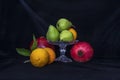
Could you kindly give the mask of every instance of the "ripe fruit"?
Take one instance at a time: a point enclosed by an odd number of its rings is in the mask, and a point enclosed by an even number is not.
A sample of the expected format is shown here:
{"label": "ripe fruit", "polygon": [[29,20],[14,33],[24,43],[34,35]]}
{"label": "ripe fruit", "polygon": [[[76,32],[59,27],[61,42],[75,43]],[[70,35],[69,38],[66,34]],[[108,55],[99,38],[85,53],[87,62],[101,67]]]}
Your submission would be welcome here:
{"label": "ripe fruit", "polygon": [[55,51],[53,49],[46,47],[47,48],[43,48],[48,52],[49,56],[49,59],[48,64],[50,64],[54,62],[56,57]]}
{"label": "ripe fruit", "polygon": [[47,64],[48,64],[49,59],[49,55],[47,51],[42,48],[38,48],[34,50],[33,50],[30,56],[30,60],[31,64],[35,67],[42,67],[46,65]]}
{"label": "ripe fruit", "polygon": [[71,49],[70,54],[73,59],[74,60],[78,62],[86,62],[90,60],[92,58],[93,54],[93,49],[89,43],[85,42],[79,42],[75,44],[74,44],[72,48]]}
{"label": "ripe fruit", "polygon": [[77,32],[74,28],[70,28],[69,31],[72,32],[74,39],[75,41],[77,37]]}
{"label": "ripe fruit", "polygon": [[[47,40],[44,36],[39,36],[41,37],[37,38],[37,47],[42,48],[49,47],[53,49],[54,51],[55,49],[55,47],[53,45],[49,44]],[[33,42],[33,40],[30,45],[30,49],[31,49]]]}
{"label": "ripe fruit", "polygon": [[43,48],[48,47],[53,49],[54,51],[55,49],[56,48],[52,45],[48,43],[47,39],[43,36],[39,37],[41,38],[37,38],[37,41],[38,47]]}
{"label": "ripe fruit", "polygon": [[56,25],[57,29],[61,32],[61,31],[69,29],[72,25],[72,24],[69,20],[64,18],[60,18],[57,22]]}
{"label": "ripe fruit", "polygon": [[59,39],[59,33],[57,29],[55,29],[57,28],[52,25],[50,25],[46,34],[46,35],[47,40],[54,42],[58,41]]}
{"label": "ripe fruit", "polygon": [[74,38],[72,33],[71,32],[67,30],[63,30],[60,34],[60,41],[69,42],[73,41]]}

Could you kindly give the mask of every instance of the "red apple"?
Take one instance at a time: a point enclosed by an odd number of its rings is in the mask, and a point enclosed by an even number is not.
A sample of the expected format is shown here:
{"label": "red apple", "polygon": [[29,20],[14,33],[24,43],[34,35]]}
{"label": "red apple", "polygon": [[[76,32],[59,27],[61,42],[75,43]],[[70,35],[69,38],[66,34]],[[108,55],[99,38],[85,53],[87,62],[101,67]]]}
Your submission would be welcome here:
{"label": "red apple", "polygon": [[[56,48],[52,45],[48,43],[47,39],[43,36],[40,37],[36,39],[37,41],[37,47],[41,48],[48,47],[53,49],[54,51],[55,49]],[[33,43],[33,40],[30,45],[30,49]]]}
{"label": "red apple", "polygon": [[93,50],[92,46],[87,42],[79,42],[75,44],[74,44],[72,48],[71,49],[70,54],[73,59],[74,60],[78,62],[86,62],[90,60],[93,56],[94,51]]}

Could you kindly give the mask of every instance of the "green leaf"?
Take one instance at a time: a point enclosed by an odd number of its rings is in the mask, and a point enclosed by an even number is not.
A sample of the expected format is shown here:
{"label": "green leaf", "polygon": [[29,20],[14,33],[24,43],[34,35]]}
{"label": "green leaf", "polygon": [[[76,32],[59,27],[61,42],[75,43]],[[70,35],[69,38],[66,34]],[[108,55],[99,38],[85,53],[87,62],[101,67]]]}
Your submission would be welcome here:
{"label": "green leaf", "polygon": [[31,47],[31,51],[37,48],[37,41],[34,34],[33,35],[33,43]]}
{"label": "green leaf", "polygon": [[21,48],[16,48],[17,53],[23,56],[30,56],[31,51],[27,49]]}

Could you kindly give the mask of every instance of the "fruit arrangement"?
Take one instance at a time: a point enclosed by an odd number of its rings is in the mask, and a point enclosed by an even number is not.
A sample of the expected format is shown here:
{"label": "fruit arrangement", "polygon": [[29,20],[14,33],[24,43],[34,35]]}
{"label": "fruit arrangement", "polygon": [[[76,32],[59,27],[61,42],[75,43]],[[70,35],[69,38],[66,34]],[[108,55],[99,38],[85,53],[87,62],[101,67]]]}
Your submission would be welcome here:
{"label": "fruit arrangement", "polygon": [[[42,36],[41,36],[38,38],[35,37],[35,35],[33,35],[33,40],[30,42],[29,49],[21,48],[16,48],[17,53],[18,53],[23,56],[28,56],[30,58],[28,62],[29,62],[35,67],[42,67],[48,64],[50,64],[54,62],[56,58],[55,48],[54,45],[48,43],[50,42],[47,41],[56,42],[60,41],[65,42],[71,42],[77,39],[77,31],[74,29],[76,29],[72,23],[72,22],[65,18],[61,18],[57,21],[56,26],[52,25],[49,25],[48,29],[46,33],[46,37]],[[70,50],[70,55],[73,60],[77,62],[86,62],[90,60],[93,56],[94,51],[92,47],[89,43],[84,41],[82,42],[83,41],[79,41],[73,45]]]}
{"label": "fruit arrangement", "polygon": [[20,48],[16,48],[16,50],[20,55],[24,56],[28,56],[30,59],[31,60],[26,60],[25,62],[26,64],[26,61],[31,63],[34,67],[42,67],[48,64],[50,64],[54,62],[56,57],[55,48],[53,45],[49,44],[47,40],[44,36],[40,36],[40,37],[36,39],[34,35],[33,36],[33,41],[31,41],[30,45],[30,49]]}
{"label": "fruit arrangement", "polygon": [[56,42],[59,41],[67,42],[71,42],[77,39],[77,32],[73,26],[74,25],[70,22],[72,21],[68,21],[70,20],[63,18],[61,18],[57,21],[56,26],[52,25],[49,25],[48,32],[47,30],[46,37],[48,41]]}

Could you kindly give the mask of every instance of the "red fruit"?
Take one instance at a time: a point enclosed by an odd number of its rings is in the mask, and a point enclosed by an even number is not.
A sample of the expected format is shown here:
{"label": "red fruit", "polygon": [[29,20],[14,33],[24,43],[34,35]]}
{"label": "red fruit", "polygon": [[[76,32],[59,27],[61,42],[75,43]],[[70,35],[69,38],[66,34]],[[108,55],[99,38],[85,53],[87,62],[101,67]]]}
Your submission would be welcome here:
{"label": "red fruit", "polygon": [[[55,50],[54,46],[48,43],[47,39],[43,36],[40,37],[36,39],[37,41],[37,47],[42,48],[48,47],[53,49],[54,50]],[[33,40],[30,45],[30,48],[32,46],[33,42]]]}
{"label": "red fruit", "polygon": [[41,38],[37,38],[37,41],[38,47],[43,47],[41,48],[48,47],[54,49],[54,46],[48,43],[47,39],[43,36],[39,37]]}
{"label": "red fruit", "polygon": [[79,42],[75,44],[74,44],[72,48],[71,49],[70,54],[73,59],[74,60],[78,62],[85,62],[89,61],[92,57],[94,52],[93,49],[89,43],[85,42]]}

